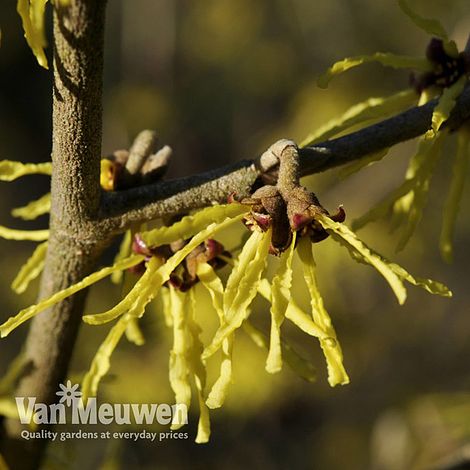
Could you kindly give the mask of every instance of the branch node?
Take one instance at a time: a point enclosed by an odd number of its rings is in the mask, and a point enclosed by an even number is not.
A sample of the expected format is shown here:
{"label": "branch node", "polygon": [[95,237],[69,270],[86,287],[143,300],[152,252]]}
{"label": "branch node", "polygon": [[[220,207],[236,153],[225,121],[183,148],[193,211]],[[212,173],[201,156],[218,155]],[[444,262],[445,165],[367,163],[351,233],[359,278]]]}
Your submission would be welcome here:
{"label": "branch node", "polygon": [[288,139],[280,139],[269,147],[260,157],[258,163],[258,168],[261,173],[265,173],[270,171],[279,164],[280,157],[286,148],[292,146],[297,148],[297,144],[293,141]]}

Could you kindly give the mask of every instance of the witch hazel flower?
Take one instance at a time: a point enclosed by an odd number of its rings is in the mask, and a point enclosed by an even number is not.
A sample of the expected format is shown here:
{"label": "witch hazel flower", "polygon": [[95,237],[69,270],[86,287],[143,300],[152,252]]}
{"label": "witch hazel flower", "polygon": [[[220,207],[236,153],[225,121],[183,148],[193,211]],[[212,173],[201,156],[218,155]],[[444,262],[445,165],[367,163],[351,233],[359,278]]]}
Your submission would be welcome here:
{"label": "witch hazel flower", "polygon": [[[341,116],[326,123],[302,141],[301,146],[308,146],[337,135],[355,126],[364,126],[374,120],[387,118],[416,105],[422,106],[434,99],[438,102],[433,110],[430,128],[419,138],[417,151],[410,160],[403,183],[389,193],[377,204],[353,222],[353,229],[358,230],[367,224],[382,218],[389,218],[391,230],[400,229],[397,245],[397,251],[404,249],[422,218],[435,168],[442,155],[442,146],[454,130],[445,125],[449,118],[458,98],[468,85],[470,73],[470,41],[464,50],[459,51],[456,44],[449,36],[439,20],[422,16],[411,9],[406,0],[398,0],[398,5],[404,14],[419,28],[431,36],[424,55],[417,57],[380,52],[370,55],[361,55],[343,59],[333,64],[318,80],[318,85],[325,89],[334,77],[360,65],[372,62],[377,62],[388,67],[411,70],[409,82],[410,87],[391,96],[370,98],[352,107]],[[457,135],[457,149],[453,163],[451,184],[443,208],[440,242],[441,257],[449,263],[453,257],[452,241],[470,155],[468,125],[464,124],[453,133]],[[343,169],[339,175],[344,177],[380,160],[388,153],[389,148],[372,153]]]}
{"label": "witch hazel flower", "polygon": [[[343,355],[333,325],[318,288],[314,255],[314,245],[330,235],[347,248],[354,260],[373,266],[389,283],[400,304],[404,304],[406,297],[405,281],[424,288],[429,292],[450,297],[450,292],[442,283],[414,277],[403,268],[386,260],[368,247],[344,224],[345,212],[341,206],[333,216],[321,206],[316,196],[300,185],[299,180],[297,145],[293,141],[281,140],[267,150],[279,160],[279,178],[276,186],[265,186],[259,189],[249,198],[243,199],[239,202],[252,208],[243,218],[252,233],[242,250],[228,279],[221,301],[221,324],[212,341],[204,350],[203,359],[208,359],[222,348],[224,357],[230,353],[235,332],[247,322],[251,313],[250,306],[258,292],[271,303],[271,325],[266,370],[271,373],[281,371],[283,351],[281,336],[281,328],[286,317],[306,333],[318,338],[326,358],[330,385],[345,384],[350,382],[343,365]],[[299,309],[291,296],[292,278],[292,261],[295,253],[300,260],[311,301],[311,313],[307,314]],[[220,406],[224,402],[230,380],[226,377],[232,369],[227,367],[221,374],[221,386],[212,391],[209,402],[212,408]],[[279,268],[272,281],[268,282],[263,276],[269,254],[280,257]]]}
{"label": "witch hazel flower", "polygon": [[[243,330],[257,346],[267,351],[266,372],[277,373],[282,369],[284,362],[300,376],[312,382],[316,377],[315,367],[297,352],[282,333],[282,325],[286,319],[307,334],[318,339],[325,357],[330,385],[346,384],[350,381],[344,366],[341,346],[319,290],[314,255],[318,243],[330,236],[346,247],[355,260],[373,266],[389,283],[401,305],[406,299],[405,281],[439,295],[450,296],[450,291],[438,282],[414,277],[403,268],[386,260],[368,247],[344,224],[345,212],[341,206],[333,215],[325,209],[314,194],[299,184],[298,147],[293,141],[280,140],[266,151],[280,163],[277,184],[262,187],[246,198],[206,208],[186,216],[170,225],[126,235],[118,257],[113,265],[99,270],[73,285],[23,310],[0,325],[0,336],[4,336],[45,309],[106,277],[131,270],[140,275],[129,278],[133,284],[118,303],[105,312],[84,315],[83,319],[89,326],[115,322],[95,355],[81,385],[82,400],[97,395],[100,380],[109,372],[112,354],[123,336],[137,344],[142,344],[144,340],[138,324],[150,303],[159,296],[162,300],[165,323],[172,329],[173,343],[169,360],[169,380],[177,402],[189,405],[195,388],[200,415],[196,442],[207,442],[210,435],[209,410],[224,405],[233,377],[233,348],[239,328]],[[200,338],[202,328],[198,314],[196,291],[200,287],[209,293],[219,326],[209,344],[204,345]],[[252,232],[235,258],[217,239],[220,233],[241,221]],[[310,312],[303,311],[292,296],[293,256],[299,257],[310,301]],[[250,320],[252,302],[258,294],[270,303],[270,332],[264,332],[254,326]],[[207,363],[221,350],[218,376],[211,384],[207,372]],[[265,278],[266,267],[273,256],[279,258],[278,268],[272,279]],[[223,282],[217,271],[227,265],[231,269],[227,281]]]}

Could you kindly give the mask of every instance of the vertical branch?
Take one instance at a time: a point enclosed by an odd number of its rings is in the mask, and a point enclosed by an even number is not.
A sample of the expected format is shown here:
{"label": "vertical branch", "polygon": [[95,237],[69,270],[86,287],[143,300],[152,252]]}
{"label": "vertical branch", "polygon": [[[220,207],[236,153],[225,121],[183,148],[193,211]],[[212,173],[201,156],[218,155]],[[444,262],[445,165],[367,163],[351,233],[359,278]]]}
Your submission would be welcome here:
{"label": "vertical branch", "polygon": [[[80,280],[92,270],[97,258],[106,244],[106,240],[93,222],[99,207],[100,197],[99,174],[100,168],[102,117],[102,83],[105,0],[72,0],[68,6],[60,7],[58,1],[54,7],[53,145],[52,152],[53,170],[51,188],[52,197],[49,241],[45,268],[42,279],[39,298],[43,298]],[[19,384],[16,396],[35,396],[38,402],[49,404],[55,402],[58,385],[66,376],[83,310],[85,293],[69,298],[36,317],[32,322],[25,347],[25,353],[29,371]],[[11,468],[31,469],[39,466],[47,441],[38,439],[27,442],[19,438],[20,424],[9,420],[5,427],[6,439],[2,450]]]}
{"label": "vertical branch", "polygon": [[54,8],[54,62],[53,109],[53,141],[52,156],[54,171],[52,178],[52,224],[57,223],[63,228],[69,228],[69,235],[80,237],[84,235],[77,232],[77,215],[81,222],[89,220],[98,210],[100,189],[99,182],[102,124],[102,82],[104,19],[105,1],[76,0],[68,7]]}

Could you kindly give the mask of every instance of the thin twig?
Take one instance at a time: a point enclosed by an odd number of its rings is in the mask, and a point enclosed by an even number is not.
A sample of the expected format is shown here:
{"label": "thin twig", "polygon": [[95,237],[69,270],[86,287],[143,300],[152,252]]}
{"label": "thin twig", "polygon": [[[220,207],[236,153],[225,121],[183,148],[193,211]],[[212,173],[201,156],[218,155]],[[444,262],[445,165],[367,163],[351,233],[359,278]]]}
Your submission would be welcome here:
{"label": "thin twig", "polygon": [[[242,198],[249,195],[257,179],[264,173],[275,170],[275,161],[270,161],[270,167],[263,166],[259,158],[255,160],[245,160],[214,170],[189,177],[155,183],[126,190],[103,194],[100,219],[110,232],[121,232],[134,223],[161,217],[174,215],[213,204],[225,202],[230,194],[235,193]],[[366,155],[379,151],[423,134],[430,128],[432,113],[438,101],[434,100],[424,105],[411,108],[395,116],[342,137],[326,141],[300,150],[300,169],[302,176],[318,173],[359,159]],[[470,85],[467,85],[456,105],[446,125],[452,129],[459,127],[464,121],[470,118]]]}

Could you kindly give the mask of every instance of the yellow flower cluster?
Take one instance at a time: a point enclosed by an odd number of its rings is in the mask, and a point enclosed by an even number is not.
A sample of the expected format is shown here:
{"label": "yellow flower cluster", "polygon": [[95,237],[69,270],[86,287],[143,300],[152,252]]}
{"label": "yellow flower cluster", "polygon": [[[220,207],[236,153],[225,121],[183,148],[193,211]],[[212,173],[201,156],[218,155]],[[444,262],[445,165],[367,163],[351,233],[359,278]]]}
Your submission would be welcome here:
{"label": "yellow flower cluster", "polygon": [[[159,248],[183,240],[189,241],[166,259],[131,252],[130,234],[126,234],[120,253],[113,265],[99,270],[79,282],[23,310],[0,325],[0,334],[3,338],[20,325],[51,306],[106,277],[145,263],[145,271],[119,303],[106,312],[86,315],[82,319],[93,326],[116,321],[93,358],[90,368],[82,382],[83,399],[97,394],[99,383],[109,369],[112,354],[123,335],[138,345],[144,342],[137,322],[143,315],[148,304],[158,296],[162,297],[166,322],[173,330],[173,345],[169,361],[169,380],[177,403],[190,404],[192,385],[196,388],[200,417],[196,442],[207,442],[210,434],[209,409],[223,406],[232,380],[232,355],[236,332],[242,328],[259,347],[267,349],[266,369],[270,374],[282,370],[283,360],[300,376],[312,382],[315,378],[315,370],[312,364],[298,354],[281,335],[282,324],[286,318],[307,334],[317,338],[325,356],[330,386],[346,384],[350,381],[344,367],[342,351],[331,320],[318,289],[313,248],[310,238],[294,232],[292,242],[280,256],[278,269],[271,282],[264,277],[271,243],[271,227],[265,231],[255,228],[241,250],[236,260],[223,259],[233,265],[225,286],[210,263],[203,260],[197,264],[196,275],[202,287],[208,291],[218,317],[219,327],[210,343],[204,346],[199,337],[201,331],[196,313],[194,290],[180,291],[169,282],[172,274],[195,249],[227,227],[244,218],[250,210],[247,205],[234,203],[210,207],[184,217],[172,225],[145,231],[140,234],[142,242],[154,252]],[[401,305],[406,299],[405,281],[439,295],[450,296],[450,291],[438,282],[413,277],[401,267],[384,259],[364,244],[344,225],[319,212],[315,219],[329,234],[347,248],[355,260],[373,266],[389,283]],[[300,309],[291,295],[292,261],[295,254],[299,257],[311,302],[311,311],[307,313]],[[29,281],[40,273],[43,267],[46,243],[41,243],[14,281],[14,289],[20,293],[25,289]],[[250,323],[251,304],[258,293],[270,302],[271,328],[268,336]],[[220,348],[221,352],[219,376],[209,389],[207,385],[206,364]]]}
{"label": "yellow flower cluster", "polygon": [[[414,89],[405,90],[388,97],[371,98],[352,107],[341,116],[330,121],[302,141],[301,146],[308,146],[336,135],[355,126],[365,126],[376,120],[388,117],[406,109],[412,105],[422,105],[437,97],[438,102],[433,112],[431,127],[419,140],[417,153],[411,158],[403,184],[389,193],[382,201],[353,223],[354,229],[359,229],[368,223],[392,213],[392,230],[401,226],[402,232],[397,245],[398,250],[403,249],[414,232],[421,218],[426,203],[433,171],[440,157],[443,140],[449,135],[447,129],[439,131],[449,117],[458,97],[468,82],[470,71],[466,69],[463,52],[459,53],[455,42],[450,40],[444,28],[438,20],[425,18],[413,11],[405,0],[398,0],[399,7],[413,22],[419,28],[433,36],[428,48],[426,57],[411,57],[379,52],[371,55],[347,58],[335,63],[318,80],[318,86],[325,88],[333,77],[359,65],[370,62],[377,62],[383,65],[398,68],[412,69],[423,73],[416,81]],[[463,126],[457,133],[457,151],[453,168],[453,177],[443,215],[440,246],[442,256],[447,262],[452,260],[452,239],[470,154],[468,126]],[[352,164],[342,172],[342,176],[347,176],[383,158],[389,150],[384,151],[372,154]]]}

